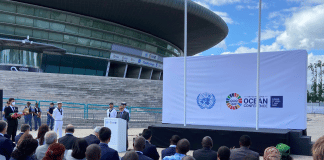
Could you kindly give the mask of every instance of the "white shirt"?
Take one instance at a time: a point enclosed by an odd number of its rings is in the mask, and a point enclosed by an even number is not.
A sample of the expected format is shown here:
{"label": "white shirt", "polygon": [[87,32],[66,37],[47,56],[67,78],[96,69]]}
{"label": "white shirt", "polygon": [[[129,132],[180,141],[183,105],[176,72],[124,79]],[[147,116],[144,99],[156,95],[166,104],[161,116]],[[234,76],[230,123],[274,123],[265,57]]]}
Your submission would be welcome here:
{"label": "white shirt", "polygon": [[55,108],[52,115],[53,115],[54,120],[61,120],[62,122],[63,118],[63,114],[64,116],[63,109],[64,108],[61,108],[62,112],[62,116],[58,108]]}
{"label": "white shirt", "polygon": [[[107,117],[112,118],[116,118],[117,114],[117,111],[113,108],[111,112],[109,108],[107,111]],[[110,112],[110,117],[109,115]]]}

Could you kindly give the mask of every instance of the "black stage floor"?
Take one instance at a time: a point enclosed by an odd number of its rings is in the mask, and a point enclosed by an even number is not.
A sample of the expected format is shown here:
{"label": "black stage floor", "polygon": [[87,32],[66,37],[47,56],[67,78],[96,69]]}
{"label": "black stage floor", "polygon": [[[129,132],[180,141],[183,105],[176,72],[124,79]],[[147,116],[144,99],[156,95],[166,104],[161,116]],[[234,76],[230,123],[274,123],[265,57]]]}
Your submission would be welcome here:
{"label": "black stage floor", "polygon": [[259,130],[255,130],[255,128],[228,127],[218,126],[189,125],[186,126],[175,124],[158,124],[147,127],[152,130],[153,136],[151,142],[158,147],[167,148],[170,144],[169,139],[174,135],[178,135],[182,138],[185,138],[189,140],[191,145],[191,150],[201,149],[201,141],[204,136],[209,136],[213,139],[214,145],[213,150],[217,151],[220,146],[226,146],[230,148],[234,147],[239,148],[239,138],[243,135],[249,135],[251,138],[252,144],[250,148],[255,151],[260,153],[262,156],[265,149],[270,146],[275,146],[280,143],[284,143],[291,146],[291,153],[299,155],[310,155],[310,151],[311,145],[310,137],[303,135],[304,131],[302,130],[275,129],[266,129],[260,128]]}

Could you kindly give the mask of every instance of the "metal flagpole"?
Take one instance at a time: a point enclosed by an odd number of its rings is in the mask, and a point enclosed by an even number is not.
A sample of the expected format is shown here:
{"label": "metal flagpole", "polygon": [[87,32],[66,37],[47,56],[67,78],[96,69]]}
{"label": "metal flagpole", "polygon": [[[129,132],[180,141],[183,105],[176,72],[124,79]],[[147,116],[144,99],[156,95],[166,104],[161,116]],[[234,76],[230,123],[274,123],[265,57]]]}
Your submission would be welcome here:
{"label": "metal flagpole", "polygon": [[186,63],[187,51],[187,0],[185,0],[184,13],[184,126],[186,126],[186,75],[187,67]]}
{"label": "metal flagpole", "polygon": [[257,96],[256,99],[257,97],[256,104],[256,130],[259,130],[259,89],[260,73],[260,46],[261,30],[261,6],[262,0],[259,0],[259,18],[258,39],[258,45],[257,62],[257,74],[256,91]]}

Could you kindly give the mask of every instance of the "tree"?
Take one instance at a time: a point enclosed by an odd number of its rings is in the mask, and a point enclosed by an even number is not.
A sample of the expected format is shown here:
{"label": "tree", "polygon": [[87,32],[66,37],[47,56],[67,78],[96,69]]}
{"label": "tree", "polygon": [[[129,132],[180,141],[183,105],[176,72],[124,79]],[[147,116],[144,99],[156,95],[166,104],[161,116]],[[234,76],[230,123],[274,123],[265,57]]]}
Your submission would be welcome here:
{"label": "tree", "polygon": [[311,88],[312,92],[310,94],[311,100],[312,102],[316,102],[317,98],[317,66],[315,62],[313,66],[313,64],[311,64],[307,67],[311,70],[312,76],[312,84]]}
{"label": "tree", "polygon": [[317,97],[319,101],[322,101],[323,99],[322,95],[323,93],[322,75],[323,75],[322,67],[324,64],[322,64],[321,60],[318,60],[317,67],[319,67],[320,71],[319,69],[319,79],[318,88],[318,92]]}

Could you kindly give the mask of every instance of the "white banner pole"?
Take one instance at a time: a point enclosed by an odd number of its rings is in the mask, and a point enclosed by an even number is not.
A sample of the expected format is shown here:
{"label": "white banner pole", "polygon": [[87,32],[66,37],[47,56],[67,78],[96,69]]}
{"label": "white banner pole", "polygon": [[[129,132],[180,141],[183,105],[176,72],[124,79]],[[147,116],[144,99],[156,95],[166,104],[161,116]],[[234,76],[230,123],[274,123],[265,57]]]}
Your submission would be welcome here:
{"label": "white banner pole", "polygon": [[260,45],[261,41],[260,43],[261,35],[261,10],[262,4],[261,6],[262,0],[259,0],[259,18],[258,35],[258,45],[257,62],[257,74],[256,91],[257,96],[256,99],[257,97],[256,104],[256,130],[259,130],[259,89],[260,73]]}
{"label": "white banner pole", "polygon": [[184,13],[184,126],[186,126],[186,75],[187,67],[186,63],[187,51],[187,0],[185,0]]}

